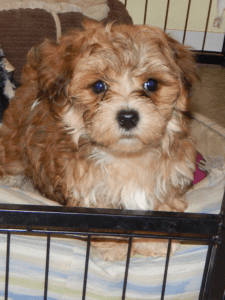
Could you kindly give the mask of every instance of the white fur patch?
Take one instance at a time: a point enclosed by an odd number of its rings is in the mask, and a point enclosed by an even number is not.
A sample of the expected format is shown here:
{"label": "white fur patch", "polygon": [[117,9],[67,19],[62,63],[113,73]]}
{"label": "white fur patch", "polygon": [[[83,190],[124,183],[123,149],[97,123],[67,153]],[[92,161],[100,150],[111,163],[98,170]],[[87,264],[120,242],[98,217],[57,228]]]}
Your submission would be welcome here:
{"label": "white fur patch", "polygon": [[83,135],[87,135],[87,132],[84,126],[83,118],[81,114],[72,107],[64,114],[63,121],[66,126],[66,128],[68,131],[68,133],[72,135],[72,138],[75,144],[77,145],[79,141],[79,138]]}
{"label": "white fur patch", "polygon": [[40,103],[39,99],[40,98],[36,99],[31,107],[31,111]]}
{"label": "white fur patch", "polygon": [[[90,158],[95,161],[96,166],[100,167],[102,175],[102,182],[93,188],[90,194],[88,195],[89,199],[85,199],[86,203],[90,202],[95,205],[96,203],[96,198],[100,195],[104,199],[105,203],[109,205],[111,204],[115,207],[121,207],[125,209],[138,210],[152,210],[154,206],[151,198],[149,194],[147,194],[145,190],[141,188],[137,182],[134,182],[134,178],[131,177],[129,181],[123,178],[124,174],[124,167],[126,170],[126,165],[123,160],[123,166],[121,170],[121,165],[118,161],[119,158],[115,157],[107,152],[96,147],[93,150]],[[129,169],[129,164],[134,162],[127,160],[127,169]],[[118,174],[118,177],[115,177],[115,174]],[[111,166],[113,170],[111,174],[111,172]]]}
{"label": "white fur patch", "polygon": [[5,84],[4,93],[7,97],[8,95],[8,97],[10,100],[13,96],[14,98],[15,92],[15,86],[10,82],[11,81],[7,79]]}
{"label": "white fur patch", "polygon": [[151,199],[147,199],[147,196],[145,191],[135,187],[135,186],[131,181],[130,184],[128,186],[124,186],[122,189],[121,194],[121,199],[122,205],[125,209],[140,210],[151,210],[153,209],[153,205],[152,201],[148,201]]}

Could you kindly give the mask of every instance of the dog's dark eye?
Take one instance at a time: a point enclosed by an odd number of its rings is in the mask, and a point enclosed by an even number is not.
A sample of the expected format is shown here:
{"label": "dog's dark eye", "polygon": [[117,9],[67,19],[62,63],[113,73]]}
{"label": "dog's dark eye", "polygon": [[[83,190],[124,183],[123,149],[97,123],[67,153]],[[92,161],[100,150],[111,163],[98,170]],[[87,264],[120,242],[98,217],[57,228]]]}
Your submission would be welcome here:
{"label": "dog's dark eye", "polygon": [[95,93],[99,94],[105,92],[107,90],[107,86],[105,82],[101,81],[98,81],[92,85],[92,89]]}
{"label": "dog's dark eye", "polygon": [[156,80],[149,78],[148,81],[145,82],[143,86],[145,90],[150,91],[154,91],[156,90],[158,86],[158,82]]}

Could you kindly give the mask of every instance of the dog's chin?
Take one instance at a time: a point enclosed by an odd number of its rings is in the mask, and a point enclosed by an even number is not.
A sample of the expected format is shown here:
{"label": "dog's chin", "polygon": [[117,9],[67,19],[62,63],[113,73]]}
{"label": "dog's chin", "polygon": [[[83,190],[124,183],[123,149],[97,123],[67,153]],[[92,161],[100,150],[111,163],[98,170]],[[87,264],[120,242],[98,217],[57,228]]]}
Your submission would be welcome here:
{"label": "dog's chin", "polygon": [[127,137],[123,137],[125,138],[122,138],[117,142],[113,144],[111,148],[113,152],[115,152],[119,154],[132,154],[137,153],[143,150],[144,146],[143,142],[139,139],[135,137],[136,138]]}

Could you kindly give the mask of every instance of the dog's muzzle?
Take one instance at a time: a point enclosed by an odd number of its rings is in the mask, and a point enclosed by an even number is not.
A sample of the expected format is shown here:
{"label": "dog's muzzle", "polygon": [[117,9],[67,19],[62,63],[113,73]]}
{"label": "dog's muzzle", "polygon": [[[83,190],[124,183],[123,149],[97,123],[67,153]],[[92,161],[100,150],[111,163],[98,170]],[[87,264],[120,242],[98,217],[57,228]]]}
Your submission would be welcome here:
{"label": "dog's muzzle", "polygon": [[118,112],[117,117],[118,122],[120,126],[121,127],[125,129],[125,130],[129,130],[137,126],[139,119],[139,115],[137,111],[133,110],[122,110]]}

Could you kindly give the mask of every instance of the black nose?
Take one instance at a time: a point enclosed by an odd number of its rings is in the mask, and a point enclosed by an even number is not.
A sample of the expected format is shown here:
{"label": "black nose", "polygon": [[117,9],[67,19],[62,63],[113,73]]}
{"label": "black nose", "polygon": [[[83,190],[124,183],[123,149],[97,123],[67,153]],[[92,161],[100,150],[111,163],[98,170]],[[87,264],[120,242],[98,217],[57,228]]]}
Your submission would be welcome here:
{"label": "black nose", "polygon": [[135,127],[137,124],[139,120],[139,115],[137,111],[133,110],[120,110],[122,111],[118,112],[117,119],[120,126],[121,127],[127,130],[129,130]]}

